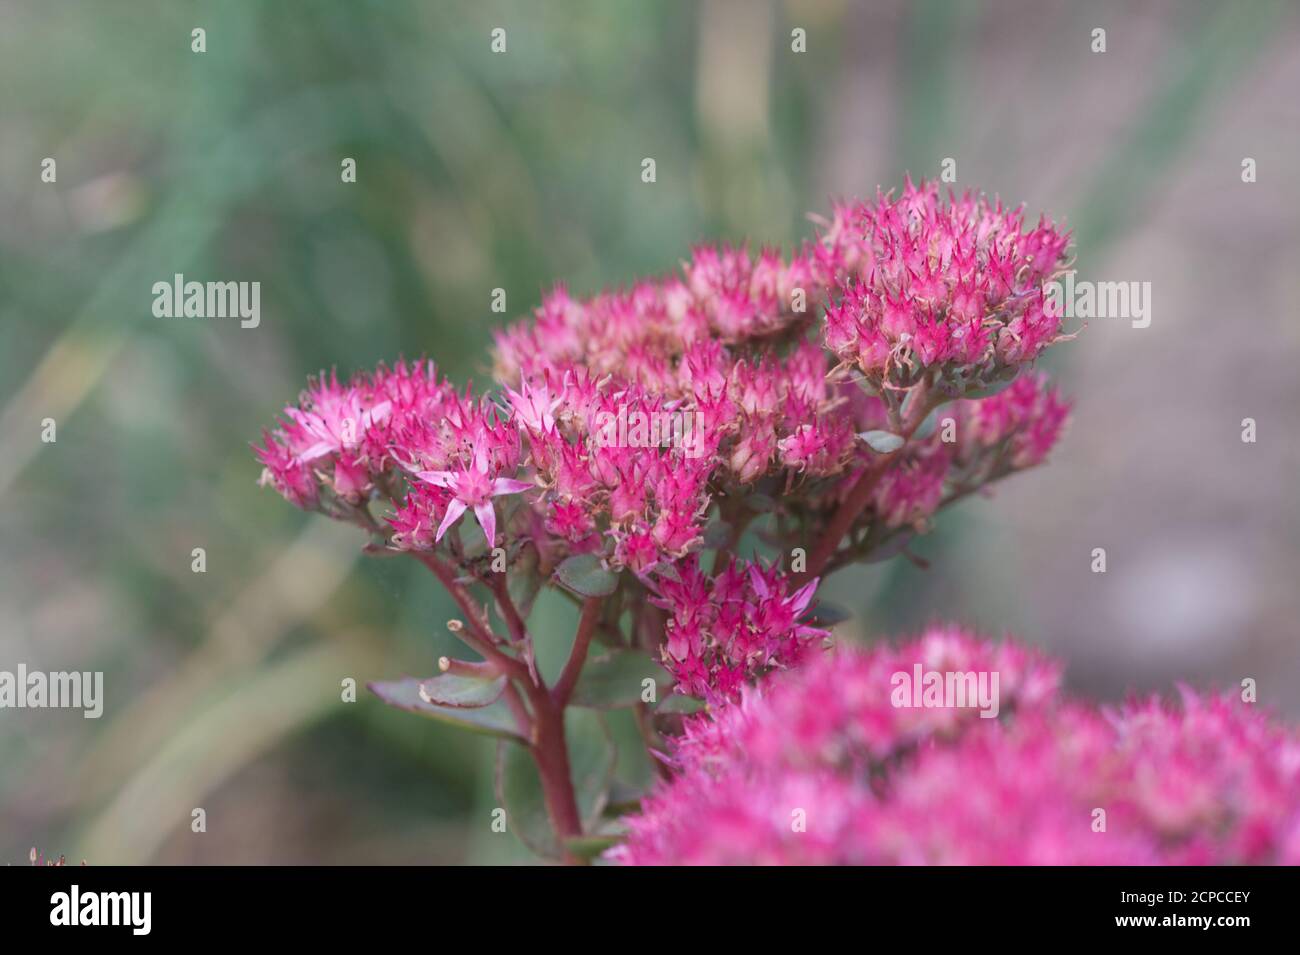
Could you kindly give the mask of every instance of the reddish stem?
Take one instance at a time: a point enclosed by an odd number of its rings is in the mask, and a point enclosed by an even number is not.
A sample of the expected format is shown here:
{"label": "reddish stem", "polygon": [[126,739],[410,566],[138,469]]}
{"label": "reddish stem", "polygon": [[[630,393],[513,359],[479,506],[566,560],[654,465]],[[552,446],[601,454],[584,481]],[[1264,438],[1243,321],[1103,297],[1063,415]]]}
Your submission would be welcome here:
{"label": "reddish stem", "polygon": [[884,471],[902,452],[933,406],[925,400],[924,392],[910,421],[904,422],[901,434],[905,442],[895,451],[879,455],[861,472],[851,491],[833,515],[822,536],[809,556],[805,570],[793,576],[798,586],[821,574],[839,549],[839,545],[870,501],[877,480]]}
{"label": "reddish stem", "polygon": [[[585,661],[589,645],[599,617],[600,598],[590,598],[584,603],[573,650],[554,691],[549,691],[539,677],[536,683],[524,662],[500,652],[496,645],[499,641],[465,589],[456,580],[453,569],[431,554],[415,553],[416,557],[433,572],[466,616],[468,632],[462,631],[457,635],[518,683],[533,709],[530,720],[514,685],[507,685],[507,700],[519,723],[530,732],[529,750],[538,772],[548,815],[564,862],[579,865],[584,861],[567,850],[565,840],[582,835],[582,825],[573,784],[564,725],[564,710]],[[517,639],[526,639],[527,633],[523,622],[503,588],[495,589],[499,598],[510,629]]]}
{"label": "reddish stem", "polygon": [[456,582],[454,571],[435,556],[429,553],[413,552],[414,556],[432,571],[465,615],[469,632],[462,631],[456,635],[462,640],[497,666],[500,671],[520,680],[531,682],[531,676],[527,666],[521,661],[503,653],[494,646],[499,641],[483,618],[482,612],[462,586]]}
{"label": "reddish stem", "polygon": [[511,711],[521,734],[531,738],[533,726],[533,719],[524,704],[514,684],[508,681],[503,692],[503,697]]}
{"label": "reddish stem", "polygon": [[812,578],[820,575],[836,552],[841,541],[869,502],[878,477],[889,463],[899,452],[895,451],[878,458],[861,472],[848,497],[841,503],[809,557],[804,571],[794,575],[796,585],[801,586]]}
{"label": "reddish stem", "polygon": [[498,607],[511,635],[512,642],[521,643],[525,641],[528,635],[525,622],[520,614],[509,593],[504,575],[494,575],[489,585],[497,599]]}
{"label": "reddish stem", "polygon": [[599,621],[602,600],[598,597],[589,597],[584,601],[575,641],[569,658],[551,694],[552,698],[561,709],[567,705],[585,663],[591,641]]}
{"label": "reddish stem", "polygon": [[564,725],[564,707],[555,703],[544,690],[533,697],[535,716],[531,753],[539,775],[549,819],[556,836],[563,861],[569,864],[579,864],[583,861],[571,853],[565,846],[566,839],[582,835],[582,825],[573,785]]}

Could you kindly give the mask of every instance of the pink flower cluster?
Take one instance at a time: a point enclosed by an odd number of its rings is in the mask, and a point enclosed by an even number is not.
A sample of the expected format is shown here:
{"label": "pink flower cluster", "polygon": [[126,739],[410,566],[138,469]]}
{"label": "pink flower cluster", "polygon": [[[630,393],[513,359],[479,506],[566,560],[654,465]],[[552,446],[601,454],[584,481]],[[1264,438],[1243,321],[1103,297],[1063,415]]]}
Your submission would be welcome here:
{"label": "pink flower cluster", "polygon": [[[1020,214],[969,196],[943,201],[936,186],[908,184],[901,198],[837,206],[818,237],[789,256],[726,246],[697,248],[678,273],[580,301],[561,288],[546,296],[532,318],[498,333],[494,360],[498,392],[478,397],[441,379],[430,361],[402,362],[342,381],[333,373],[315,378],[256,450],[264,480],[297,506],[358,523],[395,550],[442,550],[464,566],[467,511],[490,545],[537,551],[526,567],[553,568],[573,555],[594,554],[612,571],[627,570],[671,612],[664,655],[686,691],[711,698],[733,695],[743,678],[789,665],[810,636],[798,621],[812,592],[785,579],[777,568],[733,562],[707,579],[697,563],[710,522],[740,526],[767,520],[782,552],[817,541],[858,480],[881,459],[862,437],[867,431],[903,432],[912,388],[923,412],[1013,375],[1057,335],[1034,312],[1042,280],[1060,260],[1067,238],[1044,223],[1026,233]],[[936,509],[970,490],[1041,460],[1060,432],[1067,409],[1039,378],[1023,376],[995,396],[952,404],[957,436],[912,436],[874,477],[873,497],[848,530],[861,556],[895,531],[922,529]],[[895,375],[865,391],[837,363],[878,332],[890,339],[890,367],[932,368],[930,377]],[[947,329],[944,349],[926,347],[940,325]],[[770,614],[763,622],[738,623],[750,611]],[[865,304],[851,315],[845,303],[855,295]]]}
{"label": "pink flower cluster", "polygon": [[289,501],[307,510],[321,506],[322,490],[330,502],[339,501],[354,505],[367,501],[391,468],[393,443],[410,429],[440,421],[458,401],[451,385],[439,380],[432,362],[400,363],[391,368],[381,365],[373,375],[359,374],[343,384],[334,373],[313,378],[295,405],[288,406],[275,432],[265,431],[263,446],[254,449],[263,466],[262,483],[271,485]]}
{"label": "pink flower cluster", "polygon": [[797,665],[812,640],[829,637],[829,632],[802,623],[817,585],[815,579],[789,594],[787,577],[778,568],[733,561],[720,572],[708,576],[693,558],[680,564],[673,577],[659,581],[660,595],[650,602],[670,612],[661,653],[664,665],[675,678],[679,691],[717,703],[737,696],[748,682],[774,669]]}
{"label": "pink flower cluster", "polygon": [[[1249,704],[1183,689],[1179,705],[1152,698],[1101,710],[1063,698],[1058,691],[1058,666],[1012,643],[990,644],[955,629],[938,628],[907,645],[827,654],[792,673],[775,675],[716,712],[691,718],[674,752],[676,777],[649,798],[611,858],[633,864],[1300,864],[1300,736]],[[908,708],[893,705],[894,674],[911,672],[918,663],[927,671],[999,673],[1000,718],[981,719],[976,709],[961,707]]]}
{"label": "pink flower cluster", "polygon": [[863,223],[866,242],[857,252],[861,259],[858,273],[839,284],[837,301],[826,310],[826,343],[842,360],[855,364],[876,387],[911,384],[926,369],[937,369],[956,383],[993,382],[1033,358],[1059,338],[1060,322],[1046,302],[1042,286],[1065,265],[1069,236],[1045,219],[1026,231],[1022,209],[1011,210],[970,193],[945,201],[936,183],[913,185],[909,179],[900,198],[879,194],[874,204],[861,203],[849,214]]}
{"label": "pink flower cluster", "polygon": [[839,206],[820,241],[806,245],[786,260],[776,250],[764,249],[753,257],[745,247],[697,246],[679,274],[639,282],[626,290],[608,291],[587,300],[573,299],[562,285],[546,296],[530,322],[522,322],[496,334],[495,378],[508,382],[583,369],[679,398],[700,390],[700,376],[706,386],[721,387],[718,359],[730,356],[729,349],[764,340],[777,344],[782,336],[814,321],[834,282],[862,267],[865,238],[851,208]]}
{"label": "pink flower cluster", "polygon": [[710,498],[709,483],[716,461],[712,450],[717,437],[710,423],[691,420],[691,441],[674,445],[661,435],[653,442],[634,427],[629,434],[619,435],[620,421],[666,421],[683,413],[660,397],[635,387],[616,390],[586,374],[572,373],[556,384],[522,385],[519,392],[506,389],[529,450],[529,460],[539,492],[533,503],[553,548],[571,553],[600,552],[614,564],[644,575],[660,563],[671,563],[699,546]]}
{"label": "pink flower cluster", "polygon": [[[753,485],[767,476],[815,478],[842,473],[853,459],[855,420],[843,411],[855,388],[829,377],[830,365],[824,349],[807,339],[779,351],[773,346],[735,352],[721,337],[679,338],[680,330],[640,341],[620,339],[621,351],[596,351],[603,337],[594,333],[588,339],[585,325],[579,337],[594,353],[576,358],[550,357],[543,346],[528,352],[527,372],[517,386],[556,396],[555,429],[531,429],[536,437],[563,440],[574,447],[568,458],[596,460],[593,472],[624,473],[634,459],[648,457],[644,441],[622,448],[600,439],[604,421],[679,415],[695,429],[687,467],[703,473],[717,486]],[[535,325],[519,327],[501,335],[497,358],[531,348],[516,341],[539,334],[551,308],[548,300]],[[600,325],[604,296],[584,305],[565,310]],[[654,302],[666,285],[644,282],[630,297],[637,302]],[[651,334],[656,320],[651,313],[640,333]],[[567,339],[557,333],[550,347]],[[507,376],[502,382],[511,388],[515,381]],[[612,484],[597,474],[597,483]]]}

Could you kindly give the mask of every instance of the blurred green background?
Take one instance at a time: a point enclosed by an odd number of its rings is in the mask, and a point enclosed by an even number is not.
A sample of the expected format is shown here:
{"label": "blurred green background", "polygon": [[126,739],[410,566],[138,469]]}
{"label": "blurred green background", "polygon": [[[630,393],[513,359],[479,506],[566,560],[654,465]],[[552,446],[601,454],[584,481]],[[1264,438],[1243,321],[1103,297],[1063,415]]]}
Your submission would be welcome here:
{"label": "blurred green background", "polygon": [[[846,640],[910,632],[933,618],[964,619],[996,635],[1009,628],[1067,658],[1075,687],[1096,695],[1256,676],[1264,703],[1300,712],[1296,407],[1300,407],[1297,259],[1300,51],[1295,4],[707,0],[703,2],[122,2],[0,1],[0,668],[105,670],[106,713],[95,722],[74,711],[0,711],[0,862],[24,862],[30,846],[94,863],[363,862],[513,862],[530,858],[512,837],[490,833],[492,743],[382,707],[362,688],[357,704],[340,703],[339,682],[433,673],[453,608],[415,563],[362,560],[356,533],[300,513],[261,488],[249,445],[314,371],[428,353],[454,378],[484,380],[491,328],[528,311],[556,280],[583,294],[673,268],[694,242],[724,239],[788,245],[812,233],[804,214],[958,161],[958,182],[1064,218],[1075,229],[1081,270],[1096,278],[1154,283],[1152,328],[1098,321],[1050,363],[1079,402],[1074,427],[1050,465],[952,513],[917,548],[933,569],[897,562],[849,572],[826,586],[829,596],[861,613]],[[153,318],[151,285],[180,271],[190,279],[260,281],[262,323]],[[1088,574],[1091,547],[1108,547],[1110,572]],[[1239,442],[1240,418],[1259,420],[1259,444]],[[1239,164],[1256,157],[1260,181],[1242,184]],[[342,158],[356,158],[358,182],[340,182]],[[508,316],[489,310],[495,287],[506,289]],[[207,833],[189,831],[193,807],[207,810]],[[57,183],[40,182],[43,158],[57,159]],[[537,630],[567,625],[544,604]],[[207,573],[191,573],[193,547],[206,548]],[[641,183],[642,158],[656,159],[657,183]],[[489,51],[494,27],[506,29],[507,53]],[[206,29],[206,53],[190,52],[192,28]],[[39,441],[45,417],[57,420],[57,443]],[[1107,29],[1107,52],[1090,50],[1095,27]],[[807,31],[807,53],[791,51],[793,29]]]}

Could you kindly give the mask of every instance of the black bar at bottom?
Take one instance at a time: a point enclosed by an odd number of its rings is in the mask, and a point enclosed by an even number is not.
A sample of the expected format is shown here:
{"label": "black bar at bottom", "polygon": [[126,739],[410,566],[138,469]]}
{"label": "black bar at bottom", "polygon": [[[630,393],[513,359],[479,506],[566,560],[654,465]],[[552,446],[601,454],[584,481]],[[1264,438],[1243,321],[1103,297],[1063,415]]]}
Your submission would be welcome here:
{"label": "black bar at bottom", "polygon": [[774,920],[812,930],[850,925],[860,939],[874,926],[922,931],[927,942],[950,938],[1020,939],[1129,934],[1146,938],[1201,936],[1228,941],[1259,932],[1295,931],[1296,870],[1259,868],[817,869],[306,868],[302,867],[140,868],[70,867],[6,867],[0,885],[0,910],[6,943],[39,936],[41,941],[157,940],[214,943],[247,941],[398,946],[409,951],[445,947],[437,926],[481,934],[484,941],[544,932],[548,939],[567,938],[574,948],[609,944],[608,931],[625,933],[636,926],[642,941],[716,937],[731,942],[770,932]]}

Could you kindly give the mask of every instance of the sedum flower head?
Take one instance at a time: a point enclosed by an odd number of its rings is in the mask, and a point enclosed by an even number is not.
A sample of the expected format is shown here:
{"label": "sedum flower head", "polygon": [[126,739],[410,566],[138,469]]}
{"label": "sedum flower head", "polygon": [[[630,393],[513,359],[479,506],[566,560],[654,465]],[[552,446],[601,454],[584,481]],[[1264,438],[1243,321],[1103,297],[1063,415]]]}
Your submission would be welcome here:
{"label": "sedum flower head", "polygon": [[[674,778],[643,803],[642,814],[629,820],[629,838],[610,855],[629,864],[1295,864],[1300,861],[1300,735],[1247,703],[1184,689],[1178,703],[1150,698],[1103,710],[1073,702],[1059,693],[1059,666],[1013,643],[989,643],[952,628],[936,628],[911,643],[823,655],[797,671],[773,676],[731,704],[691,719],[673,754]],[[1001,698],[997,719],[985,719],[969,706],[902,707],[893,705],[894,674],[926,670],[998,672]]]}
{"label": "sedum flower head", "polygon": [[732,561],[718,573],[706,574],[693,558],[678,566],[672,579],[658,581],[659,595],[650,601],[669,613],[661,654],[663,664],[676,679],[678,691],[716,703],[737,696],[748,683],[776,669],[784,669],[797,664],[813,641],[830,637],[829,633],[803,622],[817,584],[815,579],[801,586],[792,585],[778,567]]}
{"label": "sedum flower head", "polygon": [[[255,450],[266,483],[297,506],[363,525],[387,550],[439,551],[473,574],[469,523],[524,568],[553,568],[575,555],[595,555],[607,570],[627,572],[640,599],[653,599],[666,612],[657,650],[684,692],[712,701],[735,697],[744,684],[771,670],[790,667],[818,634],[804,619],[816,585],[739,551],[741,527],[769,522],[763,533],[783,535],[782,554],[821,538],[863,474],[871,472],[874,487],[829,569],[925,530],[936,510],[1008,474],[1040,463],[1060,433],[1068,410],[1040,377],[1013,375],[1058,334],[1035,313],[1041,285],[1062,257],[1066,238],[1046,223],[1026,231],[1019,213],[971,196],[941,201],[936,185],[908,185],[900,198],[835,205],[816,238],[791,253],[726,245],[697,247],[675,273],[581,299],[560,286],[544,297],[532,316],[497,333],[493,364],[497,389],[478,396],[445,380],[429,360],[402,361],[342,380],[334,373],[316,376]],[[902,432],[911,387],[928,410],[947,398],[957,433],[920,429],[886,460],[862,437],[870,431]],[[981,400],[969,390],[1010,378],[1010,387]],[[701,555],[721,538],[729,549],[702,571]],[[885,341],[881,362],[859,360]]]}
{"label": "sedum flower head", "polygon": [[826,312],[826,345],[845,362],[856,366],[876,387],[906,386],[933,368],[954,393],[1009,377],[1060,337],[1060,321],[1047,304],[1042,286],[1065,266],[1069,236],[1044,219],[1027,228],[1022,209],[1011,209],[971,193],[944,199],[936,182],[914,185],[908,180],[901,196],[878,195],[874,203],[857,203],[849,216],[860,223],[866,239],[858,252],[862,259],[859,268],[835,282],[835,301]]}

